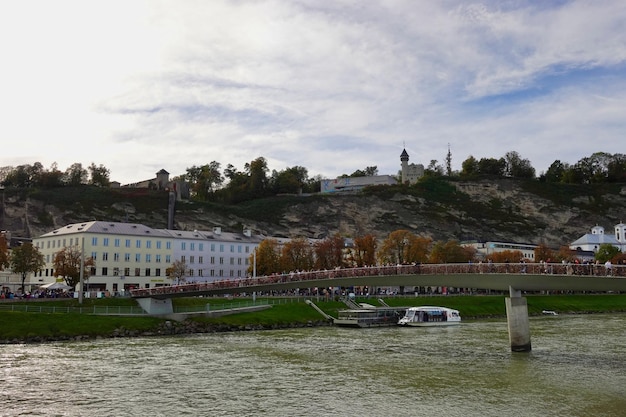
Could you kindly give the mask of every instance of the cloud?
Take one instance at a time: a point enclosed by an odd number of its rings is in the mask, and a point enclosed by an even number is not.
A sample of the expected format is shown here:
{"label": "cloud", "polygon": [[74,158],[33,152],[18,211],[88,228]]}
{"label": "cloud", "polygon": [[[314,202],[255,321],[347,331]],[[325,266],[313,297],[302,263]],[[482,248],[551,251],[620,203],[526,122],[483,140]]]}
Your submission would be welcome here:
{"label": "cloud", "polygon": [[75,162],[103,164],[111,170],[111,177],[124,183],[143,180],[162,168],[178,176],[188,167],[215,161],[242,169],[244,164],[262,155],[273,170],[298,165],[306,167],[310,174],[331,177],[376,165],[380,173],[397,174],[401,149],[406,146],[413,162],[443,161],[450,143],[455,170],[467,156],[499,157],[514,149],[541,171],[557,158],[572,163],[596,151],[623,152],[626,42],[626,5],[616,2],[561,1],[557,2],[369,1],[320,2],[316,1],[112,1],[99,4],[77,1],[34,1],[4,3],[0,12],[0,46],[7,58],[0,72],[0,111],[7,116],[0,126],[0,139],[19,144],[4,152],[0,165],[59,162],[61,170]]}

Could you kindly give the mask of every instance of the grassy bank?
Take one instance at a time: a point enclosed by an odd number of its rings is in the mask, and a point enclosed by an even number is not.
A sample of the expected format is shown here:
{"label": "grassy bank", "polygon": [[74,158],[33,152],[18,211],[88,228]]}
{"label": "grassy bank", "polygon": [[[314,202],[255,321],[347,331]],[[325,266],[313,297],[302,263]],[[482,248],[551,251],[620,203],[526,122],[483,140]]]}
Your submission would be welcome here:
{"label": "grassy bank", "polygon": [[[74,338],[128,336],[162,334],[167,320],[160,318],[141,316],[137,317],[107,316],[73,313],[27,313],[4,311],[0,310],[0,342],[61,340]],[[300,303],[285,300],[269,309],[252,313],[242,313],[213,318],[207,317],[197,317],[186,320],[190,325],[185,328],[183,332],[192,332],[196,329],[217,329],[221,331],[256,328],[279,328],[303,325],[323,321],[323,317],[300,299]],[[544,310],[553,310],[562,314],[579,313],[626,312],[626,295],[553,295],[549,296],[527,296],[529,315],[538,315]],[[392,306],[437,305],[458,309],[465,320],[499,317],[505,318],[505,296],[448,296],[446,297],[426,297],[386,298],[385,302]],[[231,299],[174,299],[174,306],[213,305],[233,303]],[[127,299],[104,299],[102,300],[85,300],[83,307],[98,305],[134,305],[135,301]],[[338,310],[346,307],[343,303],[336,301],[321,301],[315,303],[327,313],[335,316]],[[46,302],[46,305],[67,306],[78,306],[77,300],[55,300]],[[358,298],[357,301],[378,304],[375,299]]]}

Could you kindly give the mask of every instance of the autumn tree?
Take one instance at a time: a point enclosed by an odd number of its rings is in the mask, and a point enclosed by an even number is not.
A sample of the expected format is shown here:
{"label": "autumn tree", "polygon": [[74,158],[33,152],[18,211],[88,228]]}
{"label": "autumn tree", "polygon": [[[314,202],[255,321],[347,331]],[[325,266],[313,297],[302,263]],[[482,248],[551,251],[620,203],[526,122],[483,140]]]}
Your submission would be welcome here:
{"label": "autumn tree", "polygon": [[575,251],[571,249],[567,246],[561,246],[555,255],[555,260],[558,261],[572,262],[576,259],[576,255]]}
{"label": "autumn tree", "polygon": [[436,263],[440,264],[445,263],[457,263],[468,262],[474,259],[476,251],[471,247],[464,247],[456,240],[449,240],[445,242],[439,240],[433,244],[430,252],[429,261],[432,263]]}
{"label": "autumn tree", "polygon": [[541,242],[534,250],[534,256],[535,262],[544,262],[551,261],[555,259],[555,255],[553,251],[549,247],[542,243]]}
{"label": "autumn tree", "polygon": [[354,245],[351,250],[352,258],[357,267],[370,266],[376,265],[377,238],[373,235],[369,234],[367,235],[354,238]]}
{"label": "autumn tree", "polygon": [[83,265],[83,278],[86,282],[91,274],[92,268],[95,268],[95,260],[91,257],[82,258],[84,257],[81,246],[71,246],[69,247],[65,247],[56,253],[53,260],[53,264],[55,276],[61,276],[67,285],[73,288],[80,282],[81,268],[81,262]]}
{"label": "autumn tree", "polygon": [[283,271],[307,271],[312,269],[314,262],[314,252],[312,247],[308,240],[304,238],[295,238],[285,243],[282,248],[281,259],[281,263],[283,267]]}
{"label": "autumn tree", "polygon": [[254,257],[256,256],[256,271],[257,275],[265,276],[281,272],[281,250],[278,240],[269,238],[262,240],[256,249],[256,255],[254,253],[251,255],[249,273],[253,273],[254,263]]}
{"label": "autumn tree", "polygon": [[45,266],[44,257],[40,252],[37,247],[33,246],[31,242],[26,242],[11,250],[10,262],[13,272],[21,274],[21,289],[22,293],[26,292],[24,287],[26,276],[30,273],[37,273]]}
{"label": "autumn tree", "polygon": [[390,263],[404,264],[420,262],[425,262],[428,258],[428,249],[430,242],[430,238],[419,237],[407,230],[400,229],[390,233],[388,237],[383,241],[377,257],[381,263],[391,264]]}
{"label": "autumn tree", "polygon": [[176,284],[180,284],[186,280],[187,272],[188,272],[187,265],[184,261],[180,260],[175,260],[166,270],[166,276],[171,280],[176,282]]}
{"label": "autumn tree", "polygon": [[524,256],[522,252],[518,250],[506,250],[502,251],[494,252],[488,255],[487,259],[491,260],[494,263],[517,263],[521,262],[524,258]]}
{"label": "autumn tree", "polygon": [[10,260],[9,256],[8,247],[9,246],[6,237],[7,236],[3,233],[4,234],[0,234],[0,270],[5,270],[3,269],[10,266]]}
{"label": "autumn tree", "polygon": [[327,270],[339,267],[343,267],[345,263],[344,256],[345,240],[339,235],[337,234],[315,243],[314,249],[315,259],[314,268],[318,270]]}

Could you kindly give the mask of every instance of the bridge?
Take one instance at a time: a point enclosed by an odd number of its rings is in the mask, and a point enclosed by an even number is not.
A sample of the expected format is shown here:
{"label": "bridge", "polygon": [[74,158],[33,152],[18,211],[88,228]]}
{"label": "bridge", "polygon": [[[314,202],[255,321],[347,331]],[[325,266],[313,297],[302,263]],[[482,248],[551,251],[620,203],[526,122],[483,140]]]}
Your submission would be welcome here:
{"label": "bridge", "polygon": [[226,280],[131,290],[131,296],[150,314],[170,314],[172,310],[171,299],[175,297],[253,293],[297,289],[324,289],[342,287],[425,287],[429,286],[509,291],[510,296],[506,300],[507,318],[512,351],[531,351],[526,299],[522,297],[522,291],[580,291],[619,292],[626,291],[626,266],[618,265],[607,266],[590,264],[534,263],[522,263],[498,264],[485,263],[441,264],[422,264],[350,268],[282,274]]}

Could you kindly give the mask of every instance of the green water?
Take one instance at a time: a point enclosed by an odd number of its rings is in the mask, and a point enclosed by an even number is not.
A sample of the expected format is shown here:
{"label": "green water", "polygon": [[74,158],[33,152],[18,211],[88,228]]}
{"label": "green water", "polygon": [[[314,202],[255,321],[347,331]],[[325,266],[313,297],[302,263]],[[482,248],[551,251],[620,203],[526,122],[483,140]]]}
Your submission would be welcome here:
{"label": "green water", "polygon": [[5,345],[0,347],[0,383],[3,400],[0,415],[59,416],[461,416],[626,416],[626,315],[531,317],[532,353],[511,353],[505,320],[469,322],[450,328],[385,328],[365,329],[319,328],[198,335],[181,337],[122,339],[36,345]]}

